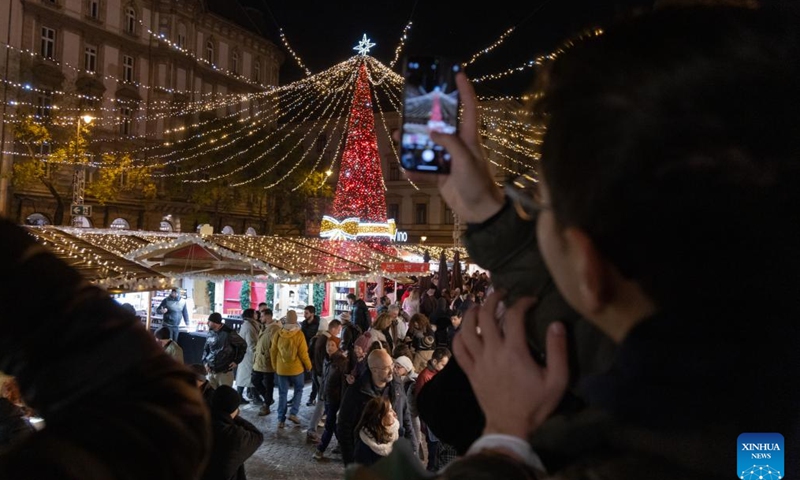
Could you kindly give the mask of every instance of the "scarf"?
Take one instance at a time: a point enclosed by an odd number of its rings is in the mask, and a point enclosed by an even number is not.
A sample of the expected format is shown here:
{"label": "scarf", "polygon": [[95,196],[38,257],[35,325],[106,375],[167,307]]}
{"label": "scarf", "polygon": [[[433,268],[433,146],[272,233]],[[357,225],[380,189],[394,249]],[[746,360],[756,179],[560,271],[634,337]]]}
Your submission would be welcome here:
{"label": "scarf", "polygon": [[399,437],[399,422],[396,417],[392,424],[385,428],[389,429],[391,436],[391,440],[387,443],[380,444],[363,429],[359,432],[359,436],[362,442],[369,447],[372,451],[381,456],[386,456],[391,453],[393,444]]}

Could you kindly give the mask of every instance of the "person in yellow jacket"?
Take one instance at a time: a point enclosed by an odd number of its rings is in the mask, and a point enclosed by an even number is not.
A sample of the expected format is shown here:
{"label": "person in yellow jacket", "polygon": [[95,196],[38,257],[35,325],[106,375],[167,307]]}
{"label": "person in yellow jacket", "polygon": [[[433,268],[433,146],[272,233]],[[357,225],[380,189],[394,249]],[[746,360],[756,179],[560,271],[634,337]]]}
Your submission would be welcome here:
{"label": "person in yellow jacket", "polygon": [[289,413],[288,419],[299,426],[300,421],[297,415],[302,397],[302,392],[304,385],[305,372],[311,370],[312,366],[309,356],[306,340],[297,322],[297,313],[291,310],[287,314],[286,321],[281,330],[277,332],[270,348],[271,361],[276,373],[279,392],[278,412],[279,420],[278,428],[285,428],[285,422],[287,418],[287,395],[290,382],[294,388],[294,397]]}
{"label": "person in yellow jacket", "polygon": [[271,356],[271,349],[272,343],[276,336],[277,332],[281,330],[282,326],[278,320],[274,319],[272,310],[265,306],[261,311],[261,320],[263,327],[259,335],[256,347],[255,358],[251,381],[254,387],[265,400],[265,404],[259,410],[258,415],[263,416],[271,414],[270,407],[274,402],[273,394],[275,385],[275,369],[272,363]]}

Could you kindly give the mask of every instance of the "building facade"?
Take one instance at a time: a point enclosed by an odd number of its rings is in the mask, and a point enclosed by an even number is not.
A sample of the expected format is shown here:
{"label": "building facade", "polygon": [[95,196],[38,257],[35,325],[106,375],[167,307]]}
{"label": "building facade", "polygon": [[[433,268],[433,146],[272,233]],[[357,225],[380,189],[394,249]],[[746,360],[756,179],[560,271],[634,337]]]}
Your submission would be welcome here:
{"label": "building facade", "polygon": [[[102,143],[104,151],[127,151],[144,161],[155,144],[177,138],[188,125],[215,116],[252,116],[255,110],[273,108],[258,101],[235,103],[230,100],[236,94],[261,92],[279,84],[279,69],[286,56],[265,36],[265,24],[255,11],[244,9],[235,2],[222,3],[215,0],[0,0],[0,11],[9,18],[0,25],[0,40],[8,46],[0,55],[0,69],[5,80],[2,86],[2,175],[0,179],[0,213],[24,223],[53,223],[58,204],[69,206],[74,188],[74,166],[48,162],[45,174],[58,195],[42,183],[14,189],[11,182],[15,160],[28,152],[15,136],[15,126],[26,113],[63,129],[80,130],[79,118],[87,115],[93,118],[91,126],[94,143]],[[85,226],[187,231],[180,219],[189,215],[198,219],[196,204],[169,194],[171,183],[165,180],[157,182],[160,194],[150,201],[124,194],[102,206],[95,205],[92,217],[79,219]],[[244,202],[227,210],[224,222],[233,224],[244,233],[253,207]],[[90,184],[99,172],[88,166],[85,181]],[[45,143],[34,153],[45,157],[50,150]],[[68,211],[60,223],[71,224]],[[208,111],[216,102],[222,107]]]}

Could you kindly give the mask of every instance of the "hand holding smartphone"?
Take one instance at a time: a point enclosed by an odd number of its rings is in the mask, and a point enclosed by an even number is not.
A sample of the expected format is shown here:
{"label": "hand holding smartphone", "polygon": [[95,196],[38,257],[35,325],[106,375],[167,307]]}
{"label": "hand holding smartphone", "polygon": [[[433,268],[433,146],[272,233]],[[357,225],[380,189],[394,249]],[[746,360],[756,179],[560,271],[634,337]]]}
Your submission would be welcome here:
{"label": "hand holding smartphone", "polygon": [[457,133],[458,129],[460,100],[454,77],[461,69],[460,64],[454,60],[439,56],[419,55],[409,55],[404,60],[403,66],[404,86],[400,161],[404,169],[411,171],[444,174],[450,173],[451,156],[442,146],[434,143],[430,137],[430,132],[434,131],[451,134]]}

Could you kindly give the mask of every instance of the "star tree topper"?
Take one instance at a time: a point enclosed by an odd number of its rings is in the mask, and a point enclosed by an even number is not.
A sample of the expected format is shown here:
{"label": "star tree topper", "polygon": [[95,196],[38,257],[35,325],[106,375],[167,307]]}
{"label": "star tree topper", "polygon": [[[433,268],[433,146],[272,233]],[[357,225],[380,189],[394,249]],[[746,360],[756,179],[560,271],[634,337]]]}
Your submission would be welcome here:
{"label": "star tree topper", "polygon": [[365,34],[364,34],[361,40],[356,47],[353,48],[353,50],[357,50],[360,55],[365,56],[368,54],[370,49],[377,44],[371,42]]}

